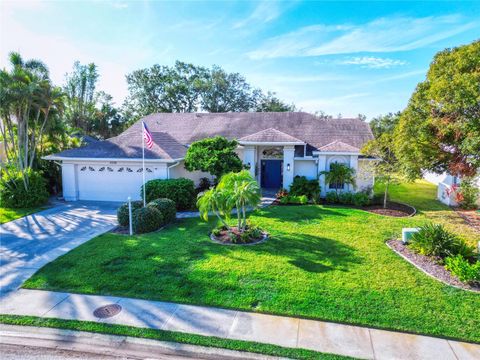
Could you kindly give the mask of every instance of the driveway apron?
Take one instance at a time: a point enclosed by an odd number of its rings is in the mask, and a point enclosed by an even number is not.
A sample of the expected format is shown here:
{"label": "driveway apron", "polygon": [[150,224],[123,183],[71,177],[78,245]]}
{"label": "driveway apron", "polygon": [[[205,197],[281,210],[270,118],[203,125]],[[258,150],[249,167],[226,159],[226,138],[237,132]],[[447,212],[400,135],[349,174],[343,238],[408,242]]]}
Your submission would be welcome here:
{"label": "driveway apron", "polygon": [[92,238],[109,230],[116,225],[116,210],[119,203],[103,202],[75,202],[58,205],[52,208],[0,225],[0,291],[2,295],[17,288],[41,267]]}

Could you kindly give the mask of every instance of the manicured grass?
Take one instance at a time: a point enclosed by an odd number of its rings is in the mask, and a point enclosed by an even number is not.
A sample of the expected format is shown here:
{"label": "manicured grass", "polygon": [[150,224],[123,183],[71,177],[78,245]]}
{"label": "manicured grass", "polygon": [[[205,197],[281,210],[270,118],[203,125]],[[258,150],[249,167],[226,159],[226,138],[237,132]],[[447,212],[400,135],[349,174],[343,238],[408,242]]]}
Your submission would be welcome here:
{"label": "manicured grass", "polygon": [[302,349],[286,348],[278,346],[260,343],[226,339],[168,331],[138,328],[129,326],[113,325],[86,321],[66,320],[51,318],[43,318],[27,316],[22,316],[0,315],[0,323],[15,325],[44,327],[83,331],[106,334],[110,334],[133,337],[146,338],[162,341],[182,343],[207,347],[213,347],[268,355],[286,358],[299,359],[340,360],[354,359],[353,358],[330,354],[323,353]]}
{"label": "manicured grass", "polygon": [[[462,218],[449,207],[436,200],[437,186],[424,180],[420,180],[412,183],[407,183],[391,186],[389,192],[390,200],[406,203],[416,207],[420,214],[431,221],[443,224],[446,228],[462,237],[468,243],[472,246],[477,246],[480,236],[472,227],[468,226]],[[385,188],[381,185],[375,185],[375,193],[382,193]]]}
{"label": "manicured grass", "polygon": [[410,196],[421,213],[412,218],[396,218],[386,217],[351,208],[327,206],[270,207],[253,213],[250,217],[251,221],[269,232],[272,237],[264,243],[253,246],[224,246],[212,243],[207,236],[214,223],[207,224],[196,218],[182,220],[157,233],[131,237],[117,234],[105,234],[92,240],[44,267],[23,285],[24,287],[92,294],[102,294],[188,303],[312,318],[427,334],[480,342],[480,295],[447,286],[427,276],[395,254],[384,243],[386,239],[399,236],[402,227],[420,226],[429,220],[432,212],[450,212],[425,195],[421,186],[418,195],[414,190]]}
{"label": "manicured grass", "polygon": [[0,224],[1,224],[20,218],[30,214],[34,213],[44,208],[41,207],[31,208],[15,209],[0,207]]}

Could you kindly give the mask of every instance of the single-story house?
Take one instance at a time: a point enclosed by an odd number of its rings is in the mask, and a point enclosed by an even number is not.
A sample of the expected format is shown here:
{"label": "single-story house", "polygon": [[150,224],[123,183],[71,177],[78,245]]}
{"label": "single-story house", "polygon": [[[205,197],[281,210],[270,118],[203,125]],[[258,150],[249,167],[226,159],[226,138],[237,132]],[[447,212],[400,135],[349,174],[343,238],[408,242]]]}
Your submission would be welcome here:
{"label": "single-story house", "polygon": [[201,172],[188,172],[184,167],[184,158],[189,145],[194,141],[218,135],[238,140],[238,155],[263,188],[288,188],[296,175],[320,180],[322,196],[329,190],[320,172],[329,169],[331,162],[344,163],[356,170],[357,184],[356,190],[343,184],[337,184],[344,192],[365,189],[373,186],[373,175],[368,165],[370,160],[361,155],[360,150],[365,143],[373,138],[369,124],[358,119],[347,118],[326,120],[305,112],[273,112],[269,113],[159,113],[150,115],[140,120],[118,136],[45,157],[45,159],[58,161],[62,168],[64,198],[69,201],[82,200],[125,201],[128,196],[139,200],[143,174],[142,159],[142,133],[141,120],[145,122],[152,134],[154,144],[151,149],[145,148],[145,180],[187,177],[198,183],[200,178],[211,176]]}
{"label": "single-story house", "polygon": [[[457,206],[458,204],[456,200],[456,193],[458,190],[461,183],[461,178],[447,173],[438,174],[429,172],[425,172],[423,175],[424,179],[436,185],[437,185],[437,199],[443,203],[449,206]],[[477,186],[480,190],[480,175],[479,173],[476,180]],[[480,207],[480,197],[477,201],[477,203]]]}

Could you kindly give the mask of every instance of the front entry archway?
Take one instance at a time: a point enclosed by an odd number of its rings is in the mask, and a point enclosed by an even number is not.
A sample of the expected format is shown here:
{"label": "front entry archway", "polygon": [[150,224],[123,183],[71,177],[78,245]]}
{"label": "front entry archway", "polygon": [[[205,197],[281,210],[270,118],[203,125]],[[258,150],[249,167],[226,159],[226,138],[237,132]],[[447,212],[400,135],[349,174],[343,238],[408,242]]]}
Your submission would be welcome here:
{"label": "front entry archway", "polygon": [[282,187],[283,183],[283,176],[282,172],[283,164],[283,160],[277,159],[273,160],[261,160],[261,184],[262,188],[274,189],[278,189]]}

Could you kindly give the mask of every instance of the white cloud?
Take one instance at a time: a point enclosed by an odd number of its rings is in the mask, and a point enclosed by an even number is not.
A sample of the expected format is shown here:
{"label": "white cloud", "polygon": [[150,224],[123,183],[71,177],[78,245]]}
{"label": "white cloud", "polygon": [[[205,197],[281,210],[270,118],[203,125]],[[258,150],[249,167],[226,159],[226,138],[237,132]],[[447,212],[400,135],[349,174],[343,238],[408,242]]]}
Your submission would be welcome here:
{"label": "white cloud", "polygon": [[246,27],[250,25],[257,25],[260,23],[268,23],[276,19],[281,15],[282,11],[276,2],[270,1],[261,1],[255,8],[251,14],[247,17],[233,24],[232,28],[237,29]]}
{"label": "white cloud", "polygon": [[259,59],[283,57],[301,57],[359,53],[360,52],[388,52],[405,51],[420,48],[480,26],[477,22],[467,22],[460,16],[454,15],[432,17],[420,18],[400,17],[380,18],[361,25],[351,25],[329,26],[320,24],[301,28],[295,31],[269,39],[258,49],[249,53],[248,56],[253,59]]}
{"label": "white cloud", "polygon": [[387,58],[383,58],[364,56],[362,57],[357,57],[347,58],[343,60],[338,61],[339,64],[348,65],[358,65],[365,68],[372,68],[376,69],[381,68],[390,68],[407,64],[407,62],[402,60]]}

